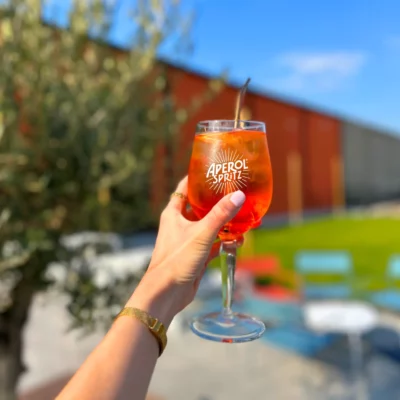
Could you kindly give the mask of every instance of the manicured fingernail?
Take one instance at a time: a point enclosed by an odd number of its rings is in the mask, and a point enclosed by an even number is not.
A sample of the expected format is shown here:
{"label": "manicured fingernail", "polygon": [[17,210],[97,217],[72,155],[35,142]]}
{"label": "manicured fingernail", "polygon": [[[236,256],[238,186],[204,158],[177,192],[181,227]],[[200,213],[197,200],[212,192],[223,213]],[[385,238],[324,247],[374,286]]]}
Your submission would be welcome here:
{"label": "manicured fingernail", "polygon": [[240,206],[245,202],[246,198],[245,194],[241,191],[236,191],[231,195],[230,200],[236,207],[238,207]]}

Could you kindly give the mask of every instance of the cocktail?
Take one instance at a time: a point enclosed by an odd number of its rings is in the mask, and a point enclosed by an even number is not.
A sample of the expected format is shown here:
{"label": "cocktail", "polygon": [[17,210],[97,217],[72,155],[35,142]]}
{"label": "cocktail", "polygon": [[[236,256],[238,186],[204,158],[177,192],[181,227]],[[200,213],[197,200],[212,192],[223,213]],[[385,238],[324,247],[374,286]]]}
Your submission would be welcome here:
{"label": "cocktail", "polygon": [[261,336],[265,330],[264,324],[256,318],[242,314],[234,313],[231,308],[233,295],[237,242],[245,232],[259,225],[262,218],[268,210],[272,196],[272,172],[265,128],[265,124],[257,121],[217,120],[200,122],[197,126],[197,130],[194,142],[189,170],[189,186],[188,197],[192,208],[197,217],[203,218],[222,197],[232,192],[240,190],[246,194],[246,201],[237,215],[219,231],[221,243],[223,309],[221,313],[212,313],[195,319],[191,325],[192,330],[201,337],[211,340],[223,342],[241,342],[253,340]]}

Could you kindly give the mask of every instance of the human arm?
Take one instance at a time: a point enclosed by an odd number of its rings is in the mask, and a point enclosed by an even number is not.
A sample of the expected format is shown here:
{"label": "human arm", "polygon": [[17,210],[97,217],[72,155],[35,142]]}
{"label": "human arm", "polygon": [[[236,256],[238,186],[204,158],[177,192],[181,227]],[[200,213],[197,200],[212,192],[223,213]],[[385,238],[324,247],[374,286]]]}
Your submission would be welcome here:
{"label": "human arm", "polygon": [[[216,255],[217,248],[213,243],[220,228],[235,216],[245,199],[243,192],[236,192],[223,198],[202,221],[190,221],[185,214],[186,203],[183,198],[173,197],[162,214],[158,236],[150,265],[145,275],[125,306],[137,308],[160,320],[167,328],[175,315],[189,304],[193,299],[209,259]],[[153,371],[159,355],[158,343],[144,324],[136,319],[128,317],[118,318],[106,336],[84,363],[57,399],[62,400],[123,400],[128,399],[141,400],[145,398]],[[186,195],[187,191],[187,179],[179,184],[177,191]]]}

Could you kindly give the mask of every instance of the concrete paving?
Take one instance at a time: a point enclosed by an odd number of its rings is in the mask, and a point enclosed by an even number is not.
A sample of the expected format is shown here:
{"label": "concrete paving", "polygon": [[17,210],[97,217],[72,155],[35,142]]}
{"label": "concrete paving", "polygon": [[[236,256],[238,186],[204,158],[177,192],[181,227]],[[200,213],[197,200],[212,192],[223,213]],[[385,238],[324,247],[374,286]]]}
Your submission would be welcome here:
{"label": "concrete paving", "polygon": [[[380,399],[393,400],[400,398],[400,371],[397,364],[381,356],[368,357],[365,373],[364,387],[355,384],[346,362],[348,355],[346,343],[341,343],[335,348],[318,358],[308,359],[258,341],[245,344],[233,345],[208,342],[196,337],[191,332],[181,333],[170,335],[170,343],[156,370],[151,387],[153,393],[162,393],[166,400],[220,400],[245,399],[310,400],[325,399],[334,400],[367,399],[376,400]],[[342,364],[331,362],[336,356]],[[355,397],[356,390],[360,392],[359,397]]]}
{"label": "concrete paving", "polygon": [[[178,318],[169,331],[169,343],[166,351],[159,361],[150,388],[150,393],[158,398],[165,400],[238,400],[244,399],[311,400],[323,399],[336,400],[353,400],[353,379],[346,365],[348,351],[345,343],[340,343],[313,359],[308,359],[261,341],[236,345],[213,343],[198,338],[187,329],[183,329]],[[25,357],[29,370],[23,377],[20,383],[20,393],[33,393],[31,398],[23,397],[24,400],[38,399],[49,400],[54,397],[32,397],[38,387],[55,385],[55,381],[62,382],[75,371],[102,337],[102,332],[82,339],[79,332],[67,332],[68,324],[68,316],[65,310],[66,300],[61,295],[46,295],[37,296],[25,334]],[[398,364],[378,354],[371,354],[366,351],[365,357],[367,364],[365,369],[368,395],[359,399],[384,400],[396,400],[400,398],[400,369]]]}
{"label": "concrete paving", "polygon": [[[314,358],[305,358],[262,341],[236,345],[213,343],[198,338],[187,329],[182,329],[182,319],[180,315],[169,330],[169,343],[166,351],[159,361],[150,388],[150,393],[162,400],[240,400],[244,399],[303,400],[350,400],[354,394],[353,378],[346,364],[349,355],[346,343],[340,343],[326,350]],[[67,301],[62,295],[46,293],[36,297],[24,335],[25,341],[24,357],[29,370],[22,378],[19,387],[23,400],[51,400],[55,393],[76,370],[103,336],[102,331],[84,338],[80,331],[68,332],[69,317],[65,308]],[[372,353],[366,348],[365,357],[366,362],[365,371],[368,394],[358,398],[365,400],[400,400],[400,371],[399,364],[379,354]],[[127,251],[124,260],[117,259],[111,270],[120,274],[126,273],[133,264],[141,264],[151,253],[151,243],[140,243],[141,251]],[[108,278],[108,270],[99,268],[105,275],[104,279]],[[48,388],[46,393],[37,389],[44,386]],[[193,304],[192,309],[196,309],[200,304]],[[135,259],[141,253],[140,260]],[[122,260],[124,268],[120,268]]]}
{"label": "concrete paving", "polygon": [[69,317],[65,307],[67,303],[66,298],[60,295],[43,294],[36,297],[24,335],[24,359],[29,371],[22,378],[19,387],[21,393],[34,389],[57,379],[63,379],[67,376],[71,376],[101,339],[103,334],[99,333],[86,337],[82,337],[79,331],[68,332],[69,322]]}

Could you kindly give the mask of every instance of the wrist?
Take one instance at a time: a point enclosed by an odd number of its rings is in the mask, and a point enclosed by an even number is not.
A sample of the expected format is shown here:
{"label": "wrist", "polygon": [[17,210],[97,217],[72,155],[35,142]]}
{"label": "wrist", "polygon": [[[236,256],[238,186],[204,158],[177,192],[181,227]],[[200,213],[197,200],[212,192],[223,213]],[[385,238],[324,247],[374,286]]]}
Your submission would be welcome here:
{"label": "wrist", "polygon": [[146,312],[163,323],[166,328],[168,328],[174,317],[179,311],[176,305],[175,285],[170,275],[161,270],[158,269],[149,271],[145,274],[138,286],[127,303],[125,307],[134,307]]}

